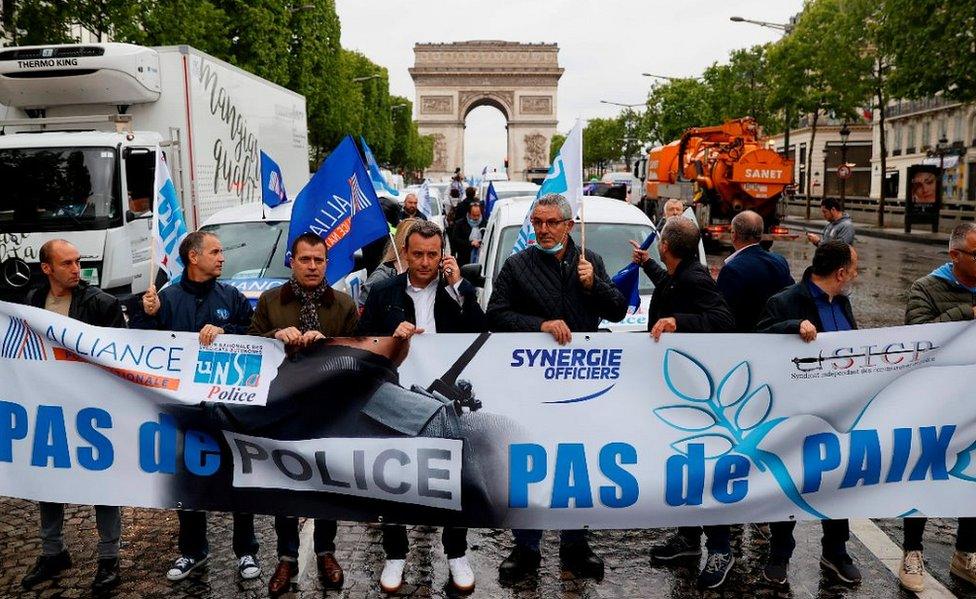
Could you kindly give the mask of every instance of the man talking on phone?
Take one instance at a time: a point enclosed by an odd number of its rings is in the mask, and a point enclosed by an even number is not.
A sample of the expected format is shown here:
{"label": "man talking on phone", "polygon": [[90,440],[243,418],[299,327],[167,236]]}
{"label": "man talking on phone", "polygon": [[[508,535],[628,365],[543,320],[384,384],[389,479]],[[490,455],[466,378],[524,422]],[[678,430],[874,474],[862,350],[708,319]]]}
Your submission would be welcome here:
{"label": "man talking on phone", "polygon": [[[390,336],[406,340],[416,334],[431,333],[479,333],[487,330],[485,316],[477,300],[474,287],[460,277],[460,270],[455,259],[443,253],[444,233],[437,225],[429,221],[418,221],[411,228],[399,253],[408,267],[405,273],[377,284],[370,292],[357,327],[357,334],[364,336]],[[383,524],[383,539],[386,561],[380,580],[381,588],[388,593],[394,593],[401,587],[408,544],[406,528],[401,525]],[[442,539],[453,585],[461,592],[468,592],[474,588],[474,575],[466,556],[466,528],[444,527]]]}

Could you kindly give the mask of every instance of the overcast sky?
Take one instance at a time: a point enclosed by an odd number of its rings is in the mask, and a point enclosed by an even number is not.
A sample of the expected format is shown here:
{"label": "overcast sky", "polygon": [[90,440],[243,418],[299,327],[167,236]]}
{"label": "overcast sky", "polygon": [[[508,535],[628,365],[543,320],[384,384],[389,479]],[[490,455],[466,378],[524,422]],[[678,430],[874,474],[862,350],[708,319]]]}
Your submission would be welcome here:
{"label": "overcast sky", "polygon": [[[674,1],[644,0],[336,0],[342,28],[342,46],[359,51],[389,70],[391,93],[414,99],[414,87],[407,69],[414,64],[414,43],[467,41],[487,39],[526,42],[556,42],[559,46],[559,63],[565,70],[558,88],[559,131],[568,132],[576,118],[613,117],[621,108],[600,103],[600,99],[629,104],[645,101],[652,80],[640,75],[644,72],[674,76],[697,76],[714,61],[725,62],[730,50],[779,39],[781,32],[749,24],[729,22],[730,15],[782,23],[801,9],[803,0],[680,0]],[[484,164],[500,167],[506,153],[505,120],[501,113],[491,107],[481,107],[469,113],[465,136],[466,172],[479,172]]]}

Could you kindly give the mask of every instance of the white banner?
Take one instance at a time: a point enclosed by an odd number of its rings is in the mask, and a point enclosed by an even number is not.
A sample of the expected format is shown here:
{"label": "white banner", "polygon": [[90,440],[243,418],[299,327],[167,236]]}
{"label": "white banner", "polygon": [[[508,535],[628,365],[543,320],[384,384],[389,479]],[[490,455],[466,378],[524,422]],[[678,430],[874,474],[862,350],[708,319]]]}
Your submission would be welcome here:
{"label": "white banner", "polygon": [[[219,348],[200,348],[195,335],[95,328],[37,309],[0,304],[0,494],[40,500],[95,504],[171,507],[474,526],[541,528],[632,528],[821,518],[976,515],[976,403],[976,324],[953,323],[822,334],[811,344],[794,335],[665,335],[657,344],[646,334],[578,334],[563,348],[544,334],[416,335],[406,349],[386,340],[331,340],[286,361],[277,342],[249,337],[219,337]],[[247,356],[242,363],[213,352]]]}
{"label": "white banner", "polygon": [[123,394],[154,393],[153,401],[196,404],[202,401],[247,405],[264,405],[270,385],[284,356],[283,344],[271,339],[237,335],[221,335],[210,346],[200,346],[198,333],[147,331],[96,327],[43,309],[0,302],[0,356],[3,360],[4,382],[16,389],[44,394],[44,385],[51,380],[70,380],[87,396],[93,389],[88,381],[100,380],[100,376],[91,376],[94,367],[131,385]]}

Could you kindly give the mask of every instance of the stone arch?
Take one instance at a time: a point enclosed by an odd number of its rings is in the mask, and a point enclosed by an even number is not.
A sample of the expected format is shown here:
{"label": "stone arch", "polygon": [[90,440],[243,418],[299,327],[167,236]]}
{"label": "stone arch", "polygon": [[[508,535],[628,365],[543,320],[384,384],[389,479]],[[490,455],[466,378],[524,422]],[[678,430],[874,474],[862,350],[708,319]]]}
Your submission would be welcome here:
{"label": "stone arch", "polygon": [[[426,175],[435,180],[450,177],[455,166],[464,167],[463,129],[468,112],[480,106],[487,105],[498,109],[505,118],[508,134],[507,151],[510,180],[525,180],[527,168],[543,168],[548,165],[548,144],[556,130],[556,105],[558,82],[564,70],[557,65],[558,46],[554,44],[528,44],[500,41],[471,41],[443,44],[415,44],[415,65],[409,71],[415,83],[418,128],[421,134],[435,136],[438,152]],[[539,147],[546,148],[544,161],[540,159]]]}

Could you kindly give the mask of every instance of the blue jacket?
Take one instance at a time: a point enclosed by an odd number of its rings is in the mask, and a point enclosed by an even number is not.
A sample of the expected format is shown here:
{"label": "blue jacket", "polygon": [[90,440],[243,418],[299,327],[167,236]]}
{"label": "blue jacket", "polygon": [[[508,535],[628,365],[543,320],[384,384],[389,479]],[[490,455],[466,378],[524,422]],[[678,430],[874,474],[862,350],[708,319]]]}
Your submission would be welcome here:
{"label": "blue jacket", "polygon": [[147,316],[140,308],[134,315],[130,324],[132,328],[192,332],[198,332],[207,324],[218,326],[228,334],[246,334],[253,314],[253,309],[245,297],[237,288],[220,282],[215,279],[204,283],[192,282],[184,273],[179,282],[159,291],[160,309],[154,316]]}
{"label": "blue jacket", "polygon": [[720,269],[717,280],[719,290],[731,309],[735,318],[737,332],[753,332],[761,314],[769,298],[794,283],[787,260],[779,255],[768,251],[757,244],[744,249]]}

